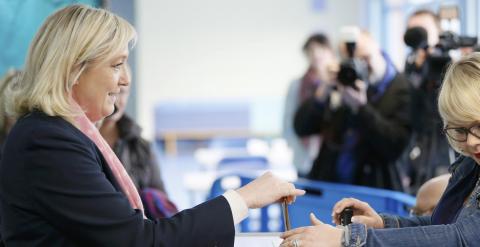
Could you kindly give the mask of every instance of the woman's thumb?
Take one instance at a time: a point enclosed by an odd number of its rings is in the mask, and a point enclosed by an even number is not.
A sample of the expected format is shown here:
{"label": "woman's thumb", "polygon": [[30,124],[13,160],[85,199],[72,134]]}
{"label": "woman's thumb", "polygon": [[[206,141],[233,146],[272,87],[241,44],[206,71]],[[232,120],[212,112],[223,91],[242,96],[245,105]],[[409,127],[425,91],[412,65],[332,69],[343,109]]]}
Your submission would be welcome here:
{"label": "woman's thumb", "polygon": [[365,216],[353,216],[351,219],[352,223],[357,223],[364,224],[368,225],[369,219],[369,217]]}
{"label": "woman's thumb", "polygon": [[310,220],[312,224],[312,225],[316,226],[314,225],[321,225],[324,223],[322,222],[317,218],[316,217],[313,213],[310,213]]}

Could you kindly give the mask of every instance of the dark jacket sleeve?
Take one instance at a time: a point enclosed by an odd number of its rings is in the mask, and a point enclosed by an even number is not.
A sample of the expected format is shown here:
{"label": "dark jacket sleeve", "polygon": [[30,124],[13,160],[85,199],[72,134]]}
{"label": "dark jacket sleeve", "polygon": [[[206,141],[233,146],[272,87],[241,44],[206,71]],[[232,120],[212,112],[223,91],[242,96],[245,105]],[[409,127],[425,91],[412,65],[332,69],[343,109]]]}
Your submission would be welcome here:
{"label": "dark jacket sleeve", "polygon": [[295,114],[294,121],[294,129],[298,136],[303,137],[314,134],[320,133],[322,129],[322,124],[325,106],[325,103],[321,102],[317,102],[315,98],[311,98],[302,103],[297,110]]}
{"label": "dark jacket sleeve", "polygon": [[409,140],[411,128],[410,119],[411,100],[410,91],[408,85],[403,76],[397,76],[392,83],[392,86],[386,93],[380,107],[376,108],[370,102],[359,109],[358,120],[361,129],[365,132],[365,136],[368,137],[369,142],[377,152],[377,154],[381,154],[390,160],[394,160],[398,157]]}
{"label": "dark jacket sleeve", "polygon": [[80,133],[74,136],[61,130],[42,129],[36,132],[33,143],[28,147],[24,154],[27,162],[24,169],[26,174],[34,203],[39,215],[51,224],[66,237],[83,246],[233,246],[234,234],[234,228],[233,219],[229,205],[224,197],[218,197],[189,210],[185,210],[170,218],[153,221],[144,218],[141,211],[133,209],[124,195],[115,189],[102,170],[100,158],[91,142],[87,145],[81,138]]}

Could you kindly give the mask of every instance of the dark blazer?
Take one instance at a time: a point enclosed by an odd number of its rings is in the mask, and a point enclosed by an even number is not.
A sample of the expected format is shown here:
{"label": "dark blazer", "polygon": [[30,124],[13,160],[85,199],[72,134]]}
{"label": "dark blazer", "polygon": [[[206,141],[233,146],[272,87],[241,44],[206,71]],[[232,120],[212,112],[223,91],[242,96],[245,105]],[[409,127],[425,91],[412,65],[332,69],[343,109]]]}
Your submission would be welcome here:
{"label": "dark blazer", "polygon": [[116,182],[107,164],[93,142],[70,123],[59,117],[50,117],[40,112],[33,112],[21,118],[13,128],[5,143],[4,155],[0,165],[0,196],[2,224],[1,233],[7,246],[161,246],[233,246],[234,238],[234,226],[231,210],[225,198],[221,196],[190,209],[185,210],[170,218],[153,221],[144,218],[140,211],[132,208]]}
{"label": "dark blazer", "polygon": [[318,102],[313,98],[306,101],[297,110],[294,122],[294,127],[297,134],[302,137],[314,134],[319,134],[324,138],[318,155],[308,176],[312,179],[335,182],[339,182],[336,171],[337,160],[342,150],[345,133],[352,127],[356,129],[357,141],[353,149],[353,155],[356,162],[354,166],[353,184],[396,190],[403,190],[400,175],[402,171],[394,164],[406,146],[411,130],[409,118],[410,114],[410,88],[408,82],[402,75],[397,73],[383,94],[378,99],[374,98],[374,90],[369,90],[367,94],[369,98],[367,104],[359,108],[359,112],[354,115],[346,105],[334,110],[329,107],[329,102]]}

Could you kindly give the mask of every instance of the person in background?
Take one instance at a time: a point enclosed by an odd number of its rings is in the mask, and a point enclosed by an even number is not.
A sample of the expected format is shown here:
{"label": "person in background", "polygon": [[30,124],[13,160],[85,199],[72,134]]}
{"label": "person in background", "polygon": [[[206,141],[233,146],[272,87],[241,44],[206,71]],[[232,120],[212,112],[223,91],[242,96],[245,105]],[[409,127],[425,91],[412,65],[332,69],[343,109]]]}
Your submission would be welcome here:
{"label": "person in background", "polygon": [[446,188],[448,184],[451,174],[444,174],[433,178],[424,183],[419,189],[417,193],[416,200],[416,205],[412,208],[411,212],[413,215],[424,216],[432,215],[433,211],[438,203]]}
{"label": "person in background", "polygon": [[[145,207],[145,213],[149,219],[161,218],[171,216],[178,211],[175,205],[168,199],[161,175],[160,168],[156,158],[155,153],[150,143],[141,136],[141,127],[131,118],[125,113],[130,91],[130,85],[122,87],[115,104],[115,112],[101,121],[99,129],[100,133],[115,153],[124,166],[140,194]],[[132,78],[130,67],[126,63],[126,71],[127,79],[130,83]]]}
{"label": "person in background", "polygon": [[7,89],[10,84],[14,82],[21,72],[17,70],[8,70],[4,77],[0,79],[0,160],[2,156],[2,147],[8,133],[15,122],[15,119],[7,115],[6,110],[5,102],[7,94]]}
{"label": "person in background", "polygon": [[438,107],[443,121],[444,131],[451,146],[461,155],[450,167],[451,176],[446,189],[431,216],[416,216],[404,217],[377,213],[366,203],[353,198],[343,199],[336,203],[333,209],[332,216],[335,223],[339,225],[339,215],[346,208],[350,206],[353,210],[352,224],[343,227],[334,227],[320,222],[311,214],[314,226],[294,229],[283,234],[284,241],[281,246],[299,246],[304,247],[317,246],[321,243],[325,246],[413,246],[426,247],[449,246],[477,246],[480,241],[478,230],[480,226],[480,210],[479,205],[480,179],[480,109],[477,105],[480,100],[480,53],[475,53],[460,59],[449,66],[439,92]]}
{"label": "person in background", "polygon": [[454,156],[453,151],[449,148],[447,140],[442,133],[442,122],[436,106],[437,97],[443,71],[439,62],[434,62],[428,58],[437,53],[438,57],[439,49],[435,47],[439,44],[439,36],[441,32],[439,17],[433,12],[429,10],[419,10],[410,15],[407,21],[407,28],[411,29],[420,27],[426,31],[426,37],[423,38],[428,42],[417,49],[413,50],[407,58],[405,65],[405,75],[411,84],[412,112],[411,110],[412,133],[411,139],[409,144],[401,158],[403,165],[406,168],[409,179],[409,189],[411,193],[415,194],[420,186],[429,179],[447,172],[448,165],[454,161]]}
{"label": "person in background", "polygon": [[386,53],[382,52],[376,41],[367,33],[355,28],[350,31],[357,31],[356,48],[353,55],[358,65],[358,75],[364,75],[363,80],[352,81],[353,85],[344,85],[336,80],[317,88],[315,94],[303,102],[296,112],[294,126],[296,132],[301,138],[319,134],[324,140],[307,178],[311,179],[397,190],[404,190],[401,178],[402,170],[396,166],[395,162],[405,147],[409,138],[410,130],[409,114],[410,102],[409,85],[405,78],[399,73]]}
{"label": "person in background", "polygon": [[313,35],[308,38],[303,47],[303,51],[308,61],[309,66],[302,78],[292,81],[289,86],[286,97],[283,122],[283,135],[293,152],[293,164],[296,166],[299,177],[306,177],[312,166],[313,160],[316,156],[321,144],[321,139],[319,135],[312,135],[308,137],[301,138],[296,135],[293,127],[294,115],[298,107],[306,100],[312,97],[319,85],[323,84],[327,84],[335,79],[335,72],[338,66],[338,63],[328,37],[323,34],[319,33]]}
{"label": "person in background", "polygon": [[293,184],[282,181],[269,172],[237,190],[229,190],[225,194],[168,218],[153,220],[147,219],[139,194],[123,166],[94,124],[112,114],[122,88],[129,85],[125,64],[129,55],[129,49],[136,39],[136,32],[128,22],[106,10],[80,5],[72,5],[59,10],[47,18],[32,41],[26,62],[24,72],[8,96],[7,109],[19,117],[4,143],[4,155],[0,163],[0,215],[2,219],[1,233],[6,246],[233,246],[235,230],[234,225],[246,217],[250,208],[258,208],[286,198],[289,203],[306,191],[295,189]]}
{"label": "person in background", "polygon": [[[21,72],[17,70],[8,70],[4,77],[0,79],[0,160],[2,159],[3,145],[7,136],[15,122],[15,119],[7,114],[5,105],[7,96],[7,89],[9,85],[15,83],[15,80],[20,76]],[[0,247],[5,246],[3,239],[0,232]],[[0,216],[0,227],[1,225],[1,214]]]}
{"label": "person in background", "polygon": [[[7,89],[9,85],[15,83],[15,80],[20,76],[21,72],[17,70],[8,70],[4,77],[0,79],[0,161],[2,157],[3,144],[11,128],[15,124],[15,119],[7,114],[6,111],[5,102],[7,94]],[[1,232],[0,234],[0,247],[6,246],[5,245],[2,239]],[[0,227],[1,225],[1,215],[0,217]]]}

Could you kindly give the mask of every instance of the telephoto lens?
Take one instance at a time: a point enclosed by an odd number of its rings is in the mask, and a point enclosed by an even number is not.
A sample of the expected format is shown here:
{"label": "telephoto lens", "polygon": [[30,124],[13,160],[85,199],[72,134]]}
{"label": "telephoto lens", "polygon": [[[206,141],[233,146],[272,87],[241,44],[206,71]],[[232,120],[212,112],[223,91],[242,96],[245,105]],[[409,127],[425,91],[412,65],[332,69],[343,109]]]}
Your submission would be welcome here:
{"label": "telephoto lens", "polygon": [[346,226],[352,223],[351,221],[353,214],[353,209],[351,207],[347,207],[341,212],[340,217],[340,223],[342,226]]}

